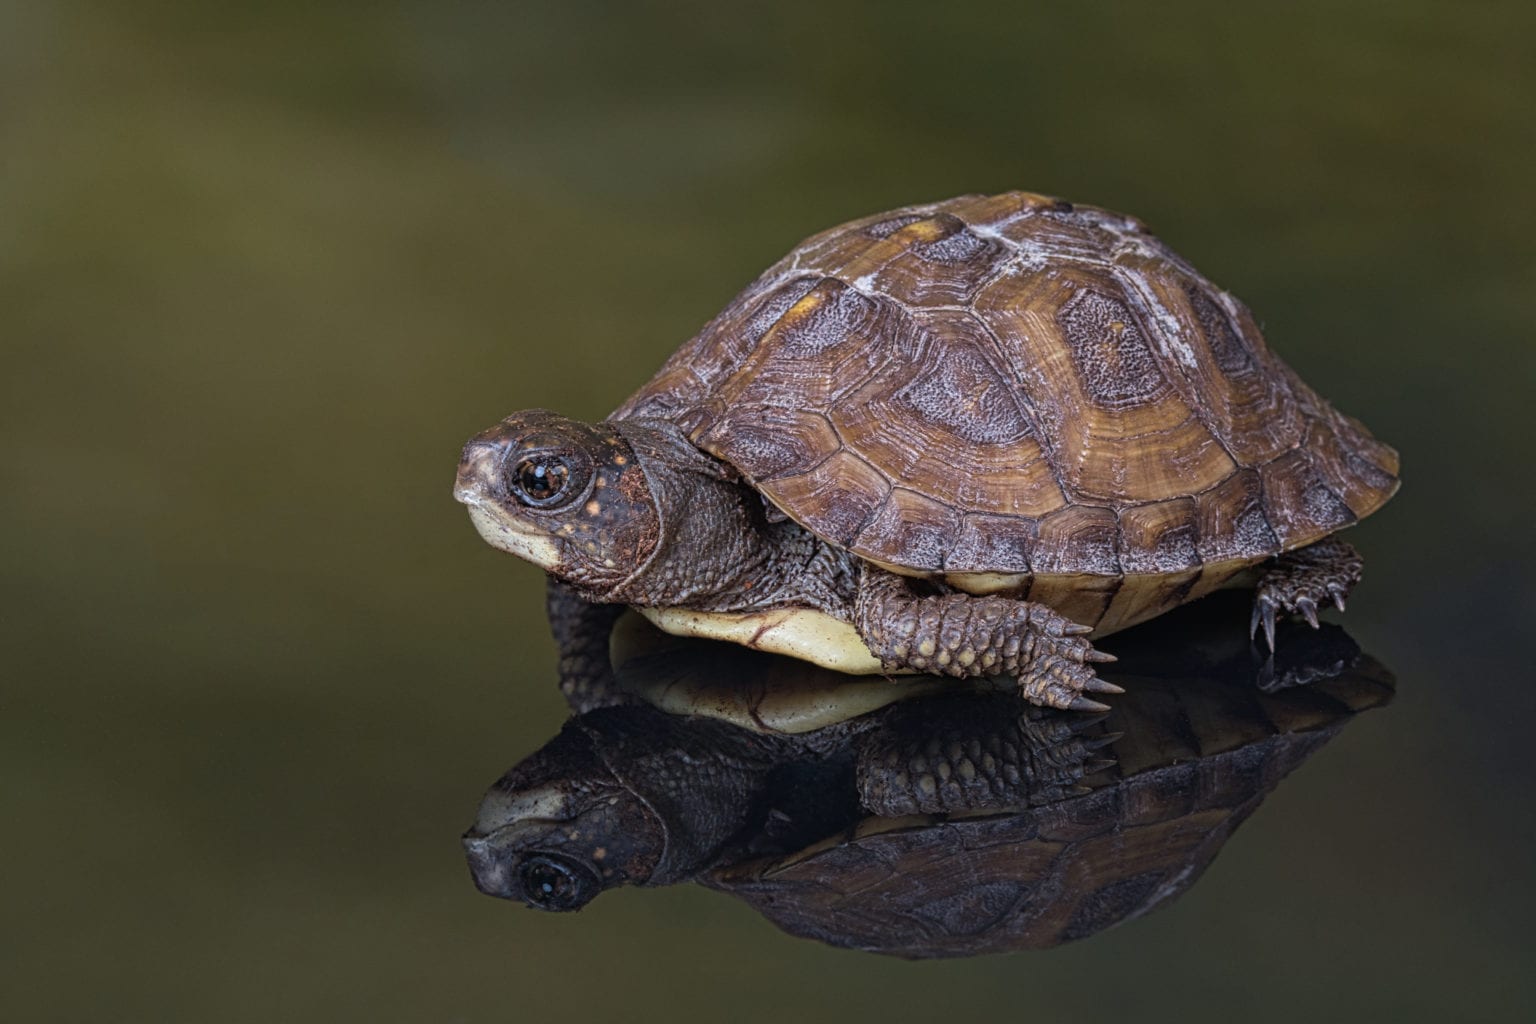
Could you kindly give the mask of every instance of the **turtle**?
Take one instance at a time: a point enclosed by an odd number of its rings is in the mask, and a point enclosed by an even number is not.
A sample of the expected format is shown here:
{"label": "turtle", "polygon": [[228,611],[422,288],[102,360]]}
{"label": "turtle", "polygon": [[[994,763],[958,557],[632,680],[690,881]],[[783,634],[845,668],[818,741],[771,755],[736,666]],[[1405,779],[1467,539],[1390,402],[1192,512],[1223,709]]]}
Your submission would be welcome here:
{"label": "turtle", "polygon": [[[490,788],[463,843],[473,879],[480,891],[546,911],[577,911],[609,888],[694,882],[741,898],[784,930],[824,942],[908,957],[954,956],[1052,946],[1089,935],[1167,903],[1191,885],[1237,826],[1283,778],[1360,712],[1391,700],[1392,676],[1333,623],[1313,633],[1287,621],[1283,674],[1298,686],[1258,686],[1270,665],[1231,624],[1229,603],[1191,607],[1125,637],[1126,651],[1137,655],[1135,683],[1110,713],[1091,716],[1033,705],[1003,676],[984,685],[913,679],[908,694],[787,657],[662,634],[636,615],[623,615],[613,629],[613,687],[571,699],[575,714],[549,743],[511,768]],[[1110,672],[1130,683],[1130,660]]]}
{"label": "turtle", "polygon": [[[871,215],[808,238],[759,277],[601,423],[587,423],[544,409],[517,411],[464,446],[454,489],[484,540],[544,568],[563,649],[613,622],[603,605],[635,606],[669,633],[725,639],[856,674],[1010,675],[1033,703],[1102,712],[1098,696],[1120,692],[1094,666],[1114,659],[1092,641],[1230,585],[1257,588],[1249,625],[1273,646],[1276,615],[1299,615],[1311,624],[1329,600],[1341,610],[1362,569],[1360,555],[1334,534],[1379,508],[1399,487],[1399,455],[1313,391],[1267,347],[1252,313],[1130,217],[1029,192],[968,196]],[[562,672],[581,673],[582,658],[565,657]]]}

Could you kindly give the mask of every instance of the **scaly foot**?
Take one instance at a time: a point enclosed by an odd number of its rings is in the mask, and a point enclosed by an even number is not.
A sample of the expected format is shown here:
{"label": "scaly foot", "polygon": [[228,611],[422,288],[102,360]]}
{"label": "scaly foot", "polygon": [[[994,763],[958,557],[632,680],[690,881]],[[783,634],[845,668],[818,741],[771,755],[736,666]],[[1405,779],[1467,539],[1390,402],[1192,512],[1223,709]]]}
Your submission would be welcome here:
{"label": "scaly foot", "polygon": [[[1095,650],[1084,637],[1092,628],[1072,622],[1046,606],[1030,603],[1028,618],[1029,630],[1024,634],[1016,673],[1023,696],[1032,702],[1044,706],[1075,711],[1108,711],[1108,706],[1083,695],[1087,693],[1120,694],[1124,689],[1098,677],[1091,665],[1116,661],[1114,656]],[[1016,635],[1009,640],[1008,647],[1020,642]]]}
{"label": "scaly foot", "polygon": [[1103,711],[1109,708],[1085,694],[1118,694],[1124,690],[1097,677],[1092,665],[1116,660],[1111,656],[1095,650],[1084,637],[1091,629],[1067,619],[1046,605],[992,595],[973,595],[961,592],[919,592],[907,578],[869,566],[862,571],[853,622],[868,646],[888,666],[956,677],[1005,676],[1017,679],[1021,694],[1033,704],[1078,711]]}
{"label": "scaly foot", "polygon": [[1318,627],[1317,610],[1329,600],[1342,612],[1347,595],[1362,576],[1363,561],[1350,544],[1330,538],[1279,556],[1261,578],[1258,584],[1250,627],[1250,635],[1255,637],[1261,624],[1269,647],[1274,651],[1276,616],[1280,612],[1299,615],[1314,628]]}

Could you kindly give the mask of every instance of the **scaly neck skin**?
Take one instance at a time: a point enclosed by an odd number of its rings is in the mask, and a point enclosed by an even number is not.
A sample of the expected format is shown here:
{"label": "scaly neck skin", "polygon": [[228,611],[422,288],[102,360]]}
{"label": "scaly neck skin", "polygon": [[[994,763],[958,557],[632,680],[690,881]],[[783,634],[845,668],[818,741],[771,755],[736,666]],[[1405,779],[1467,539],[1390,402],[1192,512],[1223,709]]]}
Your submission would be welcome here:
{"label": "scaly neck skin", "polygon": [[630,444],[646,474],[661,520],[658,548],[638,570],[604,596],[604,600],[653,607],[682,607],[714,611],[747,611],[789,605],[814,607],[846,619],[850,612],[857,574],[853,558],[791,522],[768,523],[762,497],[729,466],[695,448],[675,425],[659,421],[615,421],[614,425]]}

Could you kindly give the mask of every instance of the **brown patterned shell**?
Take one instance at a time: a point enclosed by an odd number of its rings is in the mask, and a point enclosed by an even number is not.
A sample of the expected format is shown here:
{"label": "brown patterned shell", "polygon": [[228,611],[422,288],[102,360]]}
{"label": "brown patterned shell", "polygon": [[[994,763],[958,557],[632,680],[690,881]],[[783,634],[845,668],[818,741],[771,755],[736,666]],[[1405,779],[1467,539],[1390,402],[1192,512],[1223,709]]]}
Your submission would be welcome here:
{"label": "brown patterned shell", "polygon": [[909,573],[1098,577],[1179,576],[1190,583],[1213,565],[1240,567],[1318,540],[1377,509],[1397,488],[1398,455],[1317,395],[1268,349],[1250,312],[1129,217],[1018,192],[953,199],[864,218],[809,238],[744,291],[614,414],[614,418],[657,417],[677,423],[703,448],[735,466],[781,510],[813,532],[868,559]]}

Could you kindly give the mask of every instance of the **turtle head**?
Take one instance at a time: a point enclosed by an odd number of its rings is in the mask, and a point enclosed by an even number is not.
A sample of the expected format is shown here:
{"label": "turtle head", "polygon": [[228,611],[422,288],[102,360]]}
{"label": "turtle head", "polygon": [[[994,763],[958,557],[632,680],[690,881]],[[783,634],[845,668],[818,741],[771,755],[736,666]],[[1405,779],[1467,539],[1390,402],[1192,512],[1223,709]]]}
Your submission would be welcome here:
{"label": "turtle head", "polygon": [[479,891],[548,911],[578,910],[605,889],[624,884],[642,884],[650,879],[667,846],[664,828],[642,799],[625,787],[597,754],[591,734],[569,723],[554,740],[505,774],[485,795],[477,819],[462,839],[473,878]]}
{"label": "turtle head", "polygon": [[588,591],[601,592],[613,588],[646,562],[659,545],[660,515],[645,473],[628,441],[609,423],[588,424],[542,409],[516,413],[471,439],[465,446],[458,468],[454,497],[468,506],[472,521],[487,543],[532,562],[553,575]]}

